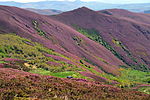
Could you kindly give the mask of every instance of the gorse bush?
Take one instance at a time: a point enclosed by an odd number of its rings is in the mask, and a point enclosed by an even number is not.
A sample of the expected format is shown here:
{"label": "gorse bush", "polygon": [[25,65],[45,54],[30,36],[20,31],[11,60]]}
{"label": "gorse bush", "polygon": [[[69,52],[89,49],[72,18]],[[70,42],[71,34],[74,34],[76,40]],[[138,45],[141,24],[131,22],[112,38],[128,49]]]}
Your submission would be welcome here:
{"label": "gorse bush", "polygon": [[36,21],[32,21],[32,23],[34,27],[34,28],[38,33],[41,37],[42,36],[46,37],[46,33],[42,30],[39,28],[39,23]]}

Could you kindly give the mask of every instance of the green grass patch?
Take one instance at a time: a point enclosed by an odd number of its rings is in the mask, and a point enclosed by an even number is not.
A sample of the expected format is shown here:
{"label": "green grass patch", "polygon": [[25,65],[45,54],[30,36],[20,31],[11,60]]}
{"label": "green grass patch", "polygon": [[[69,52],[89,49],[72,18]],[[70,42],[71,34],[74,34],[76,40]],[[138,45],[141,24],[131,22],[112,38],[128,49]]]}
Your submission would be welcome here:
{"label": "green grass patch", "polygon": [[121,75],[119,76],[113,76],[108,74],[104,74],[104,77],[110,79],[110,80],[114,80],[120,83],[118,84],[116,85],[122,88],[130,88],[138,85],[139,84],[150,84],[150,72],[144,72],[136,70],[130,69],[125,69],[121,68]]}
{"label": "green grass patch", "polygon": [[5,63],[7,62],[4,61],[0,61],[0,64]]}
{"label": "green grass patch", "polygon": [[88,78],[83,76],[77,72],[73,71],[69,71],[54,73],[50,72],[50,71],[39,68],[38,69],[32,70],[29,72],[43,75],[48,75],[57,77],[62,78],[66,78],[68,76],[72,76],[73,78],[77,78],[88,79]]}
{"label": "green grass patch", "polygon": [[150,72],[144,72],[136,70],[129,69],[125,69],[121,71],[121,76],[119,77],[118,78],[126,80],[129,80],[136,83],[140,83],[149,84],[150,82],[150,80],[147,79],[150,79]]}
{"label": "green grass patch", "polygon": [[150,87],[141,87],[137,90],[143,92],[147,94],[150,94]]}

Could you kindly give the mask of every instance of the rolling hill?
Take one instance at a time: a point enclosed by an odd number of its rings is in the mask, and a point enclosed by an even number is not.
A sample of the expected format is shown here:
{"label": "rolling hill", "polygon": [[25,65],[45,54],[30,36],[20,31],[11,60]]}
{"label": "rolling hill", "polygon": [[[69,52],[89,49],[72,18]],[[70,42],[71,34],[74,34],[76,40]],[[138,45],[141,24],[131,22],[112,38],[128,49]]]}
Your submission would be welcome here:
{"label": "rolling hill", "polygon": [[46,15],[54,15],[62,13],[61,11],[52,9],[37,9],[29,8],[25,8],[28,10],[39,14]]}

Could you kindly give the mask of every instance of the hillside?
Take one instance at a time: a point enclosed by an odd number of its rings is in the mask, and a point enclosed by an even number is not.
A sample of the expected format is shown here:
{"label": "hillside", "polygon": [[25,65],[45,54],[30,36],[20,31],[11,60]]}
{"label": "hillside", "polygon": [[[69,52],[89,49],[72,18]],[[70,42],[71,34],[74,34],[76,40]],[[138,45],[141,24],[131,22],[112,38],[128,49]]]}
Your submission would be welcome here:
{"label": "hillside", "polygon": [[[28,72],[40,74],[45,75],[49,75],[58,77],[63,78],[67,78],[65,77],[71,76],[75,78],[80,78],[84,79],[97,81],[107,83],[105,84],[110,84],[115,86],[124,88],[127,87],[141,87],[138,89],[140,89],[146,86],[141,84],[149,84],[149,77],[150,73],[146,72],[136,71],[137,70],[119,68],[118,70],[121,74],[118,76],[114,76],[110,74],[104,73],[99,69],[97,67],[90,64],[80,58],[75,57],[77,58],[68,57],[55,51],[51,49],[49,49],[40,44],[36,42],[33,42],[27,39],[23,38],[20,37],[14,34],[1,34],[0,37],[0,42],[1,40],[0,47],[0,68],[11,68],[20,70]],[[140,91],[144,91],[147,93],[149,93],[148,87]],[[106,63],[108,63],[102,59],[99,60],[101,60]]]}
{"label": "hillside", "polygon": [[[0,25],[1,29],[0,28],[0,33],[14,33],[22,37],[30,39],[34,42],[36,42],[40,43],[49,48],[64,55],[75,58],[77,56],[81,59],[85,60],[86,62],[90,62],[94,65],[98,66],[100,71],[101,70],[105,72],[110,73],[111,73],[115,75],[119,74],[118,67],[120,65],[125,65],[122,61],[116,58],[111,52],[101,45],[89,39],[83,35],[79,33],[70,27],[67,26],[57,21],[55,21],[50,18],[40,15],[21,9],[13,7],[9,7],[1,6],[1,10],[0,12],[3,17],[0,20],[1,23],[4,23]],[[106,61],[107,63],[103,62]],[[113,66],[115,67],[110,67]]]}
{"label": "hillside", "polygon": [[[85,7],[84,7],[71,11],[62,13],[62,14],[55,16],[49,16],[52,18],[60,21],[72,27],[81,33],[93,40],[94,40],[100,44],[101,44],[109,50],[117,57],[125,63],[135,69],[145,71],[149,71],[150,67],[150,46],[149,41],[150,43],[149,37],[150,39],[150,34],[149,16],[144,14],[142,15],[137,13],[135,14],[127,11],[121,10],[119,11],[121,12],[116,11],[116,14],[114,10],[113,14],[109,13],[108,11],[101,13],[91,10]],[[95,33],[91,30],[96,30],[95,36],[92,35]],[[129,18],[129,17],[134,15],[135,18]],[[108,47],[107,43],[112,47],[113,48]],[[100,37],[97,40],[96,37]],[[106,41],[106,43],[102,42]],[[142,19],[143,17],[143,20],[139,20]],[[118,15],[121,14],[120,16]],[[138,14],[139,16],[136,15]]]}
{"label": "hillside", "polygon": [[62,13],[61,11],[52,9],[37,9],[31,8],[27,8],[25,9],[39,14],[46,15],[54,15]]}

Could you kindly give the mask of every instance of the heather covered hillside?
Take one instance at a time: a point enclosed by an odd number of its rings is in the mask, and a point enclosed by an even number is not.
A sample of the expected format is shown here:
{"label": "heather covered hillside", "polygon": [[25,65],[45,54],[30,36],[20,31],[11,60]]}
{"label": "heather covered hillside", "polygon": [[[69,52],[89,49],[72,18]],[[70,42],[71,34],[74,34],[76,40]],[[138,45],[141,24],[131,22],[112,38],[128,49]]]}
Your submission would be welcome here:
{"label": "heather covered hillside", "polygon": [[0,12],[2,16],[0,20],[0,28],[0,33],[13,33],[19,35],[19,36],[27,38],[35,42],[42,44],[47,47],[69,57],[73,57],[74,58],[78,57],[83,60],[95,66],[97,66],[97,70],[98,68],[100,72],[105,72],[110,73],[114,75],[118,75],[120,74],[118,70],[119,69],[119,65],[127,65],[124,63],[112,54],[111,52],[101,45],[91,40],[75,30],[68,26],[43,15],[39,15],[35,13],[15,7],[1,6]]}
{"label": "heather covered hillside", "polygon": [[66,78],[67,76],[71,76],[75,78],[80,78],[89,80],[93,80],[101,82],[105,82],[105,83],[114,85],[120,87],[134,87],[143,84],[149,84],[149,77],[150,73],[148,72],[143,72],[130,69],[122,68],[117,69],[120,73],[120,75],[118,76],[113,76],[113,75],[102,72],[96,67],[98,66],[94,66],[79,58],[70,58],[52,50],[45,47],[40,44],[36,43],[24,38],[22,38],[13,34],[1,34],[0,37],[0,42],[1,40],[0,47],[0,58],[1,68],[12,68],[28,72],[40,74],[45,75],[49,75],[58,77],[62,78]]}
{"label": "heather covered hillside", "polygon": [[150,43],[149,45],[150,39],[150,23],[149,25],[150,16],[146,14],[131,13],[131,12],[124,10],[105,10],[98,12],[89,9],[85,7],[84,7],[71,11],[62,13],[62,14],[55,16],[50,16],[50,17],[60,21],[72,27],[78,31],[79,32],[98,43],[102,45],[112,52],[114,55],[125,63],[132,68],[135,69],[143,71],[149,71],[150,67]]}

